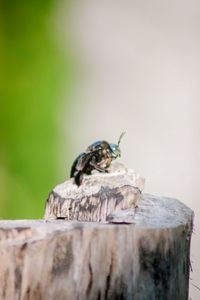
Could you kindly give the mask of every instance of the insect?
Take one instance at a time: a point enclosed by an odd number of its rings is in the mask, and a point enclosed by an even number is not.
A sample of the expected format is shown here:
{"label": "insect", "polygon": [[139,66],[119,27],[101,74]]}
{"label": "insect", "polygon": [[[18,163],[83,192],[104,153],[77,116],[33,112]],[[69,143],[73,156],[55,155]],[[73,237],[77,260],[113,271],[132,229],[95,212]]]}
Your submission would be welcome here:
{"label": "insect", "polygon": [[120,136],[117,144],[115,144],[109,143],[105,141],[98,141],[94,143],[89,146],[88,147],[85,152],[81,153],[75,160],[72,166],[71,171],[70,177],[74,177],[75,182],[78,187],[82,184],[83,174],[85,174],[90,175],[93,169],[97,170],[101,172],[107,173],[109,171],[107,169],[110,165],[112,161],[113,160],[121,156],[121,152],[119,147],[121,140],[125,133],[124,131]]}

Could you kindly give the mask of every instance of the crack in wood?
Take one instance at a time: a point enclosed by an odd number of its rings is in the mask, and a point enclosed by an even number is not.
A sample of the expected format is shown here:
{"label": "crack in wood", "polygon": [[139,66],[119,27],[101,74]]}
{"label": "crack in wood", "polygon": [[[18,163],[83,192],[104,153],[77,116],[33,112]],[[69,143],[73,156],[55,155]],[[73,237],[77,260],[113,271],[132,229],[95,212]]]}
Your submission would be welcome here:
{"label": "crack in wood", "polygon": [[91,263],[89,262],[88,266],[89,272],[89,279],[88,286],[86,292],[86,294],[88,297],[92,288],[93,280],[93,275]]}

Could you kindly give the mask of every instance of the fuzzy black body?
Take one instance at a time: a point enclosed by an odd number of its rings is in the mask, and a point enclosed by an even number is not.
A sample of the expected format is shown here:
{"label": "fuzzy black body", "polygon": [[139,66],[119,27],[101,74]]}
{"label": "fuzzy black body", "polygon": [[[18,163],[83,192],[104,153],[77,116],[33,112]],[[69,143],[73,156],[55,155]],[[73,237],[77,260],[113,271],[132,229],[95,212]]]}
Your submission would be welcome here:
{"label": "fuzzy black body", "polygon": [[107,172],[107,168],[109,167],[111,162],[113,158],[113,153],[109,143],[105,141],[97,141],[89,146],[86,150],[86,152],[80,154],[76,159],[73,164],[71,169],[71,173],[70,177],[74,177],[76,185],[80,186],[82,182],[83,174],[91,175],[92,170],[96,169],[101,172]]}

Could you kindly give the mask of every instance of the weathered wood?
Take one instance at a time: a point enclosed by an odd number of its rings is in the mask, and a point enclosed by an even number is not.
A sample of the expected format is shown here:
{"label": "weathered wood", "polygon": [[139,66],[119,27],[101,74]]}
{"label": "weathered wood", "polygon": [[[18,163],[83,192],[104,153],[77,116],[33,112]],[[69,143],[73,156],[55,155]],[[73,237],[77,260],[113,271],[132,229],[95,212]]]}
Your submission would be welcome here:
{"label": "weathered wood", "polygon": [[[155,299],[184,300],[188,298],[189,262],[190,239],[192,229],[193,211],[175,199],[161,198],[143,194],[134,215],[135,224],[106,224],[94,222],[85,222],[58,220],[49,221],[37,220],[0,221],[0,299],[21,299],[25,300],[32,299],[56,300],[65,299],[125,299],[148,300]],[[129,208],[125,213],[131,212]]]}
{"label": "weathered wood", "polygon": [[[138,174],[131,169],[127,170],[121,163],[113,163],[110,168],[108,173],[97,173],[90,176],[84,175],[83,184],[78,188],[74,182],[74,178],[58,185],[52,190],[46,203],[45,216],[45,220],[60,218],[64,218],[67,220],[92,221],[104,222],[110,219],[109,215],[115,211],[115,215],[119,211],[130,208],[134,209],[141,197],[141,192],[144,188],[144,179]],[[120,213],[118,217],[120,223]],[[133,220],[129,219],[132,224]]]}

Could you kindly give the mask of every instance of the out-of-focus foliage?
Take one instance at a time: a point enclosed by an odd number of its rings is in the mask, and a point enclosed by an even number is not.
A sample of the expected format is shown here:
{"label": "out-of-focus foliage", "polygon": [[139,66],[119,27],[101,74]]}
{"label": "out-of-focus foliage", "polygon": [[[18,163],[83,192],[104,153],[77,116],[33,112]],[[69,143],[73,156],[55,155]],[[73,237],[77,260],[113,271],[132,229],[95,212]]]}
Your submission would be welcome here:
{"label": "out-of-focus foliage", "polygon": [[54,9],[55,2],[51,0],[27,0],[12,1],[2,0],[0,6],[0,103],[0,218],[35,218],[42,217],[44,212],[44,202],[50,190],[61,178],[59,178],[58,165],[56,160],[59,155],[59,140],[58,127],[56,122],[61,100],[61,86],[67,82],[68,74],[67,58],[62,55],[51,34],[52,30],[52,9]]}

